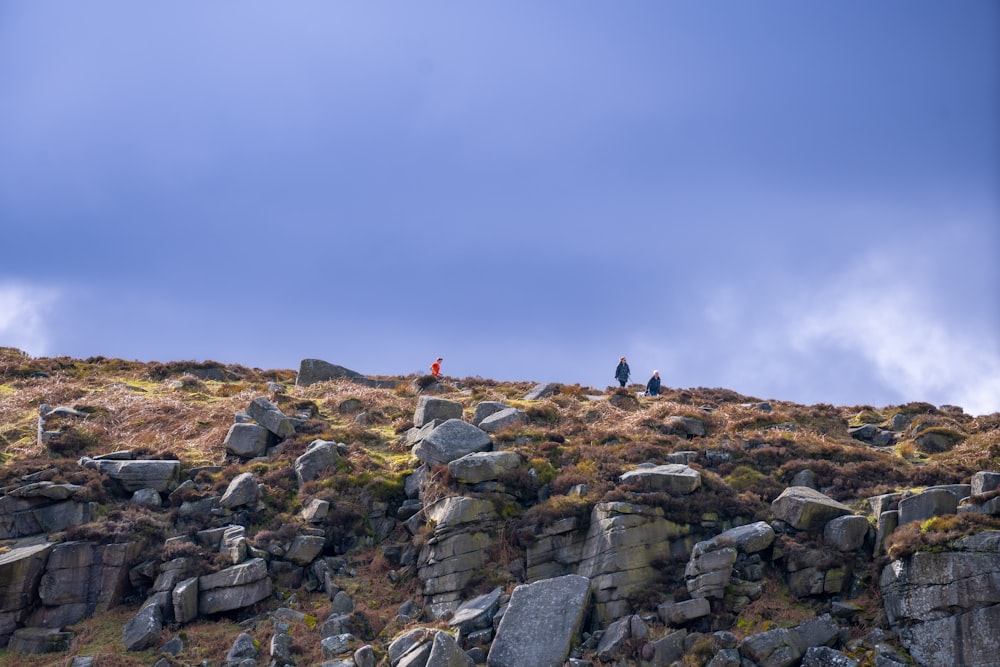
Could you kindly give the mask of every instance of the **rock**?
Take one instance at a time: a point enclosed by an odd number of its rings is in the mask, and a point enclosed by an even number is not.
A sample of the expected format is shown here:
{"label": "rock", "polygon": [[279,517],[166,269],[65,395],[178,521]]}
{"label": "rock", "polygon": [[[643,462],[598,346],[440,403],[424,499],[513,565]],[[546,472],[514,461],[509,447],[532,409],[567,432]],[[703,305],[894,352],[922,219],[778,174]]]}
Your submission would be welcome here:
{"label": "rock", "polygon": [[463,412],[463,405],[459,402],[428,396],[420,396],[413,418],[414,427],[419,428],[436,419],[442,422],[452,419],[461,419]]}
{"label": "rock", "polygon": [[611,623],[602,634],[597,647],[597,655],[599,660],[603,663],[610,662],[622,656],[625,643],[632,637],[630,631],[632,616],[625,616]]}
{"label": "rock", "polygon": [[879,583],[888,620],[892,628],[898,631],[902,643],[920,665],[992,665],[1000,653],[1000,636],[994,630],[1000,626],[1000,531],[984,531],[971,537],[956,541],[955,546],[963,551],[928,552],[919,551],[904,559],[893,561],[883,568]]}
{"label": "rock", "polygon": [[279,439],[284,439],[294,435],[295,429],[292,420],[281,411],[274,403],[263,397],[259,397],[253,400],[247,408],[247,413],[260,425]]}
{"label": "rock", "polygon": [[899,526],[899,514],[898,510],[885,511],[879,516],[878,525],[875,538],[875,543],[873,551],[874,556],[881,555],[884,551],[885,543],[889,535]]}
{"label": "rock", "polygon": [[375,667],[376,663],[376,657],[372,645],[366,645],[359,648],[354,654],[354,664],[350,667]]}
{"label": "rock", "polygon": [[498,609],[500,598],[503,592],[502,588],[498,587],[493,590],[463,603],[457,608],[449,621],[449,626],[458,628],[464,637],[473,631],[493,626],[492,620]]}
{"label": "rock", "polygon": [[523,400],[535,401],[547,398],[555,394],[558,388],[554,383],[538,383],[525,395]]}
{"label": "rock", "polygon": [[483,419],[477,426],[487,433],[496,433],[506,429],[522,426],[528,423],[528,419],[527,415],[524,411],[514,408],[507,408],[490,415]]}
{"label": "rock", "polygon": [[748,636],[742,643],[739,650],[742,656],[754,662],[760,667],[787,667],[797,664],[804,654],[807,648],[799,635],[791,629],[780,628]]}
{"label": "rock", "polygon": [[257,643],[252,636],[246,633],[241,633],[237,637],[232,646],[226,655],[226,663],[227,667],[242,667],[244,661],[254,661],[251,663],[255,666],[260,655]]}
{"label": "rock", "polygon": [[829,647],[821,646],[823,647],[811,647],[806,650],[801,663],[801,667],[857,667],[858,662],[850,658],[841,652]]}
{"label": "rock", "polygon": [[591,593],[589,579],[574,574],[517,586],[512,593],[509,605],[500,622],[487,659],[487,667],[523,667],[530,664],[534,667],[561,667],[578,635],[589,605]]}
{"label": "rock", "polygon": [[687,636],[687,631],[682,629],[670,633],[651,643],[650,647],[653,655],[652,659],[653,665],[670,665],[681,659],[684,653],[684,643]]}
{"label": "rock", "polygon": [[725,594],[725,588],[729,585],[732,574],[732,568],[738,558],[737,550],[732,547],[724,547],[715,550],[697,554],[693,553],[685,569],[686,585],[690,595],[694,598],[701,598],[722,599]]}
{"label": "rock", "polygon": [[697,555],[725,547],[733,547],[739,552],[745,554],[754,554],[769,548],[775,539],[774,529],[766,522],[760,521],[754,523],[736,527],[728,530],[708,540],[702,541],[695,545],[692,555]]}
{"label": "rock", "polygon": [[741,667],[741,658],[738,650],[732,648],[720,649],[707,664],[706,667]]}
{"label": "rock", "polygon": [[805,487],[792,486],[787,488],[772,502],[771,509],[773,515],[798,530],[816,530],[822,528],[831,520],[837,517],[854,513],[850,508],[815,490]]}
{"label": "rock", "polygon": [[476,407],[471,422],[474,425],[478,427],[484,418],[511,407],[499,401],[481,401]]}
{"label": "rock", "polygon": [[870,525],[866,517],[853,515],[845,515],[831,520],[824,528],[824,540],[831,546],[841,552],[850,552],[860,549],[863,545],[869,531]]}
{"label": "rock", "polygon": [[24,620],[29,608],[34,604],[36,592],[46,563],[53,546],[50,542],[31,546],[15,547],[6,553],[0,554],[0,646],[5,645],[17,624]]}
{"label": "rock", "polygon": [[934,430],[922,432],[914,438],[914,443],[918,451],[925,454],[934,454],[949,451],[955,447],[963,438],[960,434],[951,432]]}
{"label": "rock", "polygon": [[273,445],[273,437],[268,430],[258,424],[248,423],[235,423],[230,428],[224,440],[224,445],[227,451],[243,459],[249,459],[264,456],[269,446]]}
{"label": "rock", "polygon": [[184,651],[184,642],[182,638],[177,635],[158,648],[158,653],[166,653],[176,658]]}
{"label": "rock", "polygon": [[449,462],[448,467],[451,477],[460,482],[468,484],[474,484],[486,481],[496,480],[504,473],[515,469],[521,465],[522,461],[520,455],[512,451],[502,451],[498,452],[475,452]]}
{"label": "rock", "polygon": [[338,379],[358,380],[365,378],[361,373],[318,359],[302,359],[295,386],[307,386],[320,382]]}
{"label": "rock", "polygon": [[884,512],[898,509],[898,505],[900,500],[908,495],[903,493],[892,493],[879,495],[868,498],[868,502],[873,516],[877,518]]}
{"label": "rock", "polygon": [[662,465],[628,471],[621,476],[620,480],[621,484],[634,484],[646,492],[666,491],[672,495],[685,495],[691,493],[701,485],[701,474],[688,466],[677,464],[665,464]]}
{"label": "rock", "polygon": [[[428,645],[433,639],[437,631],[433,629],[421,627],[410,630],[392,640],[387,648],[387,652],[390,663],[394,666],[398,664],[402,658],[418,647],[424,645]],[[427,655],[430,651],[430,646],[427,646]]]}
{"label": "rock", "polygon": [[285,632],[276,632],[271,639],[269,649],[269,653],[271,660],[268,667],[294,667],[295,664],[292,652],[293,637]]}
{"label": "rock", "polygon": [[205,615],[246,607],[270,596],[272,589],[265,561],[259,558],[255,558],[215,573],[199,577],[199,613]]}
{"label": "rock", "polygon": [[680,602],[668,602],[658,605],[657,610],[658,617],[667,625],[675,627],[684,625],[692,621],[709,615],[711,610],[709,599],[702,597]]}
{"label": "rock", "polygon": [[814,490],[819,490],[816,474],[812,470],[804,469],[795,474],[791,481],[791,486],[802,486],[810,488]]}
{"label": "rock", "polygon": [[8,645],[8,649],[13,653],[24,654],[39,654],[69,651],[74,637],[74,632],[65,632],[55,629],[32,627],[27,627],[15,630]]}
{"label": "rock", "polygon": [[127,651],[140,651],[151,647],[158,643],[160,635],[163,629],[163,617],[159,605],[149,604],[142,608],[123,628],[122,641]]}
{"label": "rock", "polygon": [[449,419],[436,428],[415,446],[412,451],[413,455],[421,461],[431,466],[445,464],[471,453],[490,450],[492,446],[492,441],[489,435],[480,429],[458,419]]}
{"label": "rock", "polygon": [[238,475],[231,481],[219,502],[220,507],[230,509],[244,505],[251,505],[256,503],[259,498],[259,489],[258,484],[253,474],[249,472],[245,472]]}
{"label": "rock", "polygon": [[297,458],[294,465],[300,487],[306,482],[318,479],[323,471],[336,465],[339,458],[336,443],[317,439],[308,446],[306,452]]}
{"label": "rock", "polygon": [[455,639],[448,632],[438,631],[435,636],[425,667],[475,667],[474,661],[465,654]]}
{"label": "rock", "polygon": [[958,499],[954,493],[944,489],[931,489],[907,498],[902,499],[899,504],[899,521],[901,526],[912,521],[922,521],[937,516],[957,513],[958,505]]}
{"label": "rock", "polygon": [[162,506],[162,499],[160,495],[155,489],[147,488],[141,489],[134,492],[130,501],[132,504],[147,507],[153,509],[160,509]]}
{"label": "rock", "polygon": [[189,623],[197,618],[198,614],[199,595],[198,580],[197,576],[180,581],[172,590],[171,598],[173,606],[174,616],[175,621],[179,624]]}
{"label": "rock", "polygon": [[355,639],[353,635],[348,633],[341,634],[322,638],[321,645],[322,655],[324,659],[331,659],[350,651],[352,643]]}
{"label": "rock", "polygon": [[667,432],[685,436],[689,438],[696,437],[704,437],[706,432],[704,422],[695,418],[678,416],[672,416],[665,420],[663,429]]}
{"label": "rock", "polygon": [[100,460],[83,457],[80,461],[80,465],[87,468],[95,469],[119,483],[125,491],[131,493],[140,489],[149,488],[161,493],[169,491],[178,480],[181,463],[176,460],[138,460],[126,461],[112,460]]}
{"label": "rock", "polygon": [[330,501],[314,498],[303,508],[300,514],[305,521],[312,523],[319,523],[323,521],[329,513],[330,505]]}
{"label": "rock", "polygon": [[972,477],[970,487],[970,495],[980,495],[985,494],[1000,488],[1000,473],[983,471],[975,473]]}

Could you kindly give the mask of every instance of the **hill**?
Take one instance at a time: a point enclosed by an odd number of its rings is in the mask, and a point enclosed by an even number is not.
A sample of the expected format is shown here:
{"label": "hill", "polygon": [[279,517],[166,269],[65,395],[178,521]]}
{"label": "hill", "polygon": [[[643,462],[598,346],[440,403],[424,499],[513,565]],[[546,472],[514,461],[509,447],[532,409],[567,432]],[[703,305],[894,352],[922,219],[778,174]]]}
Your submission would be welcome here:
{"label": "hill", "polygon": [[[623,389],[410,376],[372,378],[312,359],[296,370],[264,370],[207,362],[144,363],[114,359],[35,358],[4,347],[0,351],[0,640],[0,665],[120,665],[267,664],[328,665],[572,664],[829,664],[831,652],[862,665],[965,664],[997,652],[977,629],[1000,619],[1000,500],[1000,414],[971,417],[955,406],[800,405],[713,388],[665,388],[659,397],[642,396],[639,385]],[[919,579],[927,556],[956,575],[945,582]],[[955,585],[946,604],[927,597],[931,591]]]}

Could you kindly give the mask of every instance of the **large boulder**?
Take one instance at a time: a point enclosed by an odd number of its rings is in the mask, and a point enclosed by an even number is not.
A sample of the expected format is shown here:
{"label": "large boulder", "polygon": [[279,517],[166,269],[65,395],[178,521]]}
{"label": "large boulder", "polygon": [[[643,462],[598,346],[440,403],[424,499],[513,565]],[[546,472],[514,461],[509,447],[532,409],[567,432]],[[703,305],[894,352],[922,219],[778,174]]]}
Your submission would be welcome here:
{"label": "large boulder", "polygon": [[5,645],[13,632],[24,619],[35,600],[36,591],[50,553],[54,547],[50,542],[31,546],[16,547],[0,555],[0,646]]}
{"label": "large boulder", "polygon": [[664,491],[672,495],[685,495],[691,493],[701,485],[701,474],[687,465],[677,464],[665,464],[663,465],[645,467],[641,466],[637,469],[628,471],[621,476],[620,480],[621,484],[633,484],[645,491],[653,492]]}
{"label": "large boulder", "polygon": [[151,488],[160,493],[168,491],[175,485],[178,479],[181,466],[180,460],[111,460],[82,457],[79,464],[84,467],[97,470],[119,483],[124,490],[130,493],[146,488]]}
{"label": "large boulder", "polygon": [[971,479],[970,490],[970,495],[980,495],[985,494],[1000,488],[1000,473],[984,471],[981,471],[974,474]]}
{"label": "large boulder", "polygon": [[515,587],[509,605],[497,629],[496,637],[491,646],[487,660],[488,667],[562,667],[572,646],[576,642],[589,605],[591,590],[591,580],[577,575],[568,575]]}
{"label": "large boulder", "polygon": [[516,408],[507,408],[490,415],[482,420],[478,425],[482,430],[488,433],[496,433],[508,428],[513,428],[518,426],[522,426],[528,423],[528,418],[525,412]]}
{"label": "large boulder", "polygon": [[279,409],[274,403],[263,397],[252,400],[246,411],[251,418],[279,439],[290,437],[295,431],[294,422]]}
{"label": "large boulder", "polygon": [[272,595],[272,586],[268,574],[266,562],[260,558],[255,558],[240,564],[230,567],[215,573],[199,577],[199,613],[205,615],[247,607]]}
{"label": "large boulder", "polygon": [[147,604],[124,626],[122,637],[122,641],[127,651],[140,651],[151,647],[157,644],[163,629],[163,617],[159,606],[155,604]]}
{"label": "large boulder", "polygon": [[317,439],[308,446],[306,452],[297,458],[294,465],[295,472],[300,486],[306,482],[318,479],[324,470],[336,465],[339,455],[336,443]]}
{"label": "large boulder", "polygon": [[440,631],[435,635],[425,667],[475,667],[475,663],[462,649],[456,640],[448,632]]}
{"label": "large boulder", "polygon": [[501,451],[497,452],[477,452],[463,456],[448,463],[449,472],[452,478],[462,483],[473,484],[497,479],[504,473],[516,469],[522,462],[519,454],[511,451]]}
{"label": "large boulder", "polygon": [[272,441],[273,435],[261,425],[250,423],[235,423],[230,428],[224,440],[224,445],[227,451],[243,459],[248,459],[263,456]]}
{"label": "large boulder", "polygon": [[463,412],[463,405],[459,402],[428,396],[420,396],[414,415],[414,427],[419,428],[436,419],[443,422],[452,419],[461,419]]}
{"label": "large boulder", "polygon": [[246,472],[238,475],[231,481],[219,502],[220,506],[227,509],[230,509],[244,505],[251,505],[256,503],[260,496],[258,484],[252,472]]}
{"label": "large boulder", "polygon": [[959,498],[949,490],[940,488],[934,488],[900,500],[899,505],[899,521],[900,525],[915,521],[922,521],[937,516],[957,513]]}
{"label": "large boulder", "polygon": [[954,542],[953,551],[933,552],[919,551],[906,558],[893,561],[883,568],[880,582],[886,614],[890,625],[897,630],[903,644],[919,664],[929,667],[957,665],[994,665],[1000,652],[1000,635],[995,631],[1000,625],[1000,531],[984,531]]}
{"label": "large boulder", "polygon": [[353,370],[318,359],[303,359],[300,363],[300,367],[295,386],[307,386],[319,382],[340,379],[358,380],[363,378],[363,375]]}
{"label": "large boulder", "polygon": [[787,488],[772,502],[771,509],[773,515],[798,530],[816,530],[821,529],[831,520],[839,516],[848,515],[853,513],[850,508],[811,488],[799,486],[792,486]]}
{"label": "large boulder", "polygon": [[431,466],[445,464],[468,454],[492,449],[492,441],[489,435],[480,429],[459,419],[448,419],[413,447],[412,452],[417,459]]}
{"label": "large boulder", "polygon": [[493,414],[511,407],[499,401],[482,401],[476,405],[471,422],[474,426],[479,426],[483,419]]}
{"label": "large boulder", "polygon": [[824,541],[831,546],[841,552],[850,552],[859,549],[863,546],[870,529],[870,525],[866,517],[855,515],[845,515],[831,520],[824,528]]}

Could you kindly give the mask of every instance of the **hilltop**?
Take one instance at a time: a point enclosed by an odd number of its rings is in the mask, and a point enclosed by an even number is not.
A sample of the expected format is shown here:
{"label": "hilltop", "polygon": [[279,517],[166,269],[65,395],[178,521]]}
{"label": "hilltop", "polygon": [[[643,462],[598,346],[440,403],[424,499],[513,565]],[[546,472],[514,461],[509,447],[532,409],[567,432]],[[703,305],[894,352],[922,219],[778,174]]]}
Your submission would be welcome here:
{"label": "hilltop", "polygon": [[[265,370],[208,362],[148,363],[105,358],[36,358],[0,347],[0,565],[22,568],[0,595],[0,637],[18,645],[62,641],[56,654],[25,655],[0,649],[0,666],[52,664],[157,665],[246,664],[421,665],[455,645],[455,659],[501,666],[517,620],[531,583],[584,581],[579,612],[567,631],[568,660],[585,663],[720,665],[739,658],[759,664],[808,664],[808,651],[830,650],[868,666],[911,657],[921,664],[945,664],[918,637],[946,617],[945,635],[975,634],[975,623],[1000,617],[1000,596],[960,601],[926,618],[910,613],[908,581],[886,582],[885,566],[911,567],[915,554],[990,554],[979,574],[1000,573],[1000,548],[985,538],[1000,529],[992,472],[1000,471],[1000,414],[972,417],[955,405],[802,405],[714,388],[664,388],[661,397],[642,396],[640,385],[619,389],[470,378],[372,377],[311,359],[298,370]],[[49,627],[41,641],[17,629]],[[173,638],[175,651],[160,651]]]}

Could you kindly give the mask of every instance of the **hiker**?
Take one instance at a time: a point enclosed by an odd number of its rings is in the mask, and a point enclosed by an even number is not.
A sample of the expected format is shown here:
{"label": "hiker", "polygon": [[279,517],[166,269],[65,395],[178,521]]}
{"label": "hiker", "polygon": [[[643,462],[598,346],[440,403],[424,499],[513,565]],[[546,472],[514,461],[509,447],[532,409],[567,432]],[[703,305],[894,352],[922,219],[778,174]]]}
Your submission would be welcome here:
{"label": "hiker", "polygon": [[658,396],[660,393],[661,382],[658,370],[654,370],[652,376],[647,383],[646,388],[649,396]]}
{"label": "hiker", "polygon": [[630,377],[630,369],[626,361],[626,357],[622,356],[616,369],[615,374],[615,379],[619,381],[621,387],[625,387]]}
{"label": "hiker", "polygon": [[436,378],[440,376],[440,369],[443,358],[438,357],[430,366],[431,375]]}

